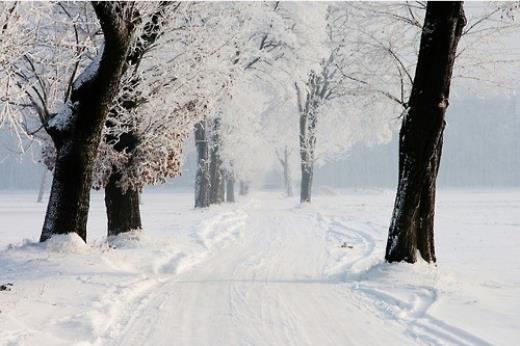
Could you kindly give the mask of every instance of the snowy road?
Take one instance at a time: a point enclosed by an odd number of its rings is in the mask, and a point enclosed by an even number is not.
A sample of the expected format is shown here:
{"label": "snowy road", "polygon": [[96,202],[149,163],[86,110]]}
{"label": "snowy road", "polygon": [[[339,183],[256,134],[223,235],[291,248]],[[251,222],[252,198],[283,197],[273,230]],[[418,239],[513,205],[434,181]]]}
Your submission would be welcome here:
{"label": "snowy road", "polygon": [[[120,345],[259,345],[314,345],[379,344],[382,339],[393,340],[398,343],[411,341],[402,339],[403,329],[399,325],[383,320],[374,319],[373,313],[364,308],[354,293],[346,291],[345,287],[327,273],[330,268],[330,247],[339,248],[340,243],[333,240],[323,227],[325,222],[313,212],[305,213],[270,208],[264,204],[255,203],[246,212],[248,217],[237,231],[239,235],[236,240],[221,247],[207,260],[167,282],[149,294],[147,303],[143,305],[138,301],[130,308],[136,315],[118,337]],[[369,255],[372,248],[370,238],[357,238],[348,244],[355,249],[343,248],[344,252],[352,252],[352,262]],[[234,224],[224,219],[213,225],[217,229],[223,224]]]}
{"label": "snowy road", "polygon": [[486,341],[452,325],[440,322],[427,314],[427,310],[436,300],[436,290],[429,287],[394,287],[392,278],[385,282],[385,265],[380,262],[382,253],[374,253],[377,242],[383,243],[384,237],[368,223],[337,216],[327,216],[313,209],[289,208],[284,205],[254,201],[238,211],[219,216],[207,223],[203,239],[213,239],[218,235],[225,235],[225,241],[220,241],[210,256],[194,267],[164,282],[129,304],[127,313],[133,316],[126,324],[117,324],[116,329],[110,330],[111,343],[122,345],[378,345],[384,340],[391,340],[391,344],[416,344],[487,345]]}
{"label": "snowy road", "polygon": [[[1,293],[0,345],[162,345],[491,345],[513,345],[520,335],[517,330],[520,284],[516,279],[519,266],[506,258],[520,243],[515,229],[518,224],[519,194],[492,195],[456,194],[447,197],[439,211],[439,258],[443,259],[438,268],[424,263],[389,265],[382,261],[392,194],[378,192],[316,198],[312,205],[301,207],[292,201],[270,193],[259,193],[247,201],[201,211],[188,208],[191,195],[178,199],[177,214],[171,214],[170,195],[151,195],[143,213],[154,217],[144,221],[152,228],[141,236],[117,239],[109,249],[102,237],[88,245],[71,239],[44,247],[30,244],[11,247],[0,253],[0,282],[14,282],[13,291]],[[494,238],[489,248],[500,250],[481,253],[480,246],[490,231],[508,236]],[[467,208],[480,210],[479,217],[461,218]],[[98,214],[92,214],[102,233],[102,199]],[[464,251],[459,251],[460,239],[466,239]],[[474,275],[473,268],[477,268],[484,274]]]}

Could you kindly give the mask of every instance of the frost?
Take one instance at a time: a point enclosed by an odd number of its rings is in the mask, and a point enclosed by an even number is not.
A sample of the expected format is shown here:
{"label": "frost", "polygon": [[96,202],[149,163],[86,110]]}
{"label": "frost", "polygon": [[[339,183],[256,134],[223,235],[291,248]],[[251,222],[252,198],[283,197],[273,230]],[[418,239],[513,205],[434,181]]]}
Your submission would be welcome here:
{"label": "frost", "polygon": [[104,45],[102,45],[97,55],[91,62],[82,72],[74,82],[72,87],[76,90],[79,89],[81,86],[91,81],[95,77],[98,72],[100,63],[104,50]]}
{"label": "frost", "polygon": [[73,106],[70,104],[65,104],[59,112],[49,120],[48,125],[48,127],[54,128],[60,131],[66,130],[66,129],[70,127],[72,121],[73,113]]}

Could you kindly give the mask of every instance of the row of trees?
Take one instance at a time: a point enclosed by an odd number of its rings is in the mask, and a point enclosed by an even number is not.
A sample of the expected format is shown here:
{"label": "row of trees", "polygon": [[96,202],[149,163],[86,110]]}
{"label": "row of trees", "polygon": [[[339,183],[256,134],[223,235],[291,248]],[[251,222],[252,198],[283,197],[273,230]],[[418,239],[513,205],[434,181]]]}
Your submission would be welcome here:
{"label": "row of trees", "polygon": [[[139,194],[146,185],[163,183],[181,173],[183,145],[193,133],[199,162],[195,185],[195,208],[234,200],[236,182],[245,194],[251,182],[280,162],[288,196],[293,194],[290,168],[297,160],[301,171],[300,201],[311,202],[314,166],[344,156],[354,144],[388,142],[396,125],[396,116],[401,114],[399,185],[387,248],[387,261],[415,261],[417,249],[426,261],[435,261],[433,242],[433,219],[436,179],[440,161],[443,128],[455,58],[461,67],[456,78],[478,80],[486,62],[474,63],[477,43],[514,29],[507,19],[515,9],[491,6],[464,29],[465,21],[461,2],[372,4],[368,3],[225,3],[167,2],[0,3],[0,125],[11,128],[21,142],[36,141],[42,145],[42,161],[53,173],[53,183],[40,241],[48,240],[52,235],[75,232],[86,241],[90,188],[104,189],[109,236],[141,228]],[[496,73],[490,85],[505,84],[506,78]],[[461,35],[467,40],[462,50],[456,51]],[[495,66],[498,60],[487,54],[487,62]]]}
{"label": "row of trees", "polygon": [[[284,57],[255,68],[268,99],[262,110],[254,109],[258,122],[265,118],[261,127],[269,129],[270,134],[261,131],[261,136],[272,136],[263,143],[280,163],[287,195],[292,196],[290,155],[299,152],[300,178],[300,202],[311,202],[314,166],[343,155],[356,143],[377,143],[389,140],[394,125],[391,119],[400,114],[401,123],[398,189],[388,239],[386,258],[389,262],[399,261],[416,262],[418,253],[426,261],[435,263],[434,231],[435,188],[442,150],[442,138],[452,76],[464,89],[484,93],[492,89],[509,89],[517,79],[506,75],[509,68],[518,61],[492,46],[487,50],[481,49],[482,42],[499,41],[517,29],[510,19],[515,7],[490,6],[477,12],[467,26],[461,1],[441,4],[419,2],[381,6],[358,4],[328,4],[322,8],[321,22],[305,23],[309,31],[304,33],[304,44],[294,46],[280,44]],[[314,60],[315,64],[306,65],[307,70],[292,69],[294,62]],[[244,145],[258,141],[253,132],[240,133],[240,137],[249,139]],[[295,112],[286,106],[296,104],[297,119],[279,115]],[[257,159],[259,154],[243,152],[240,160]],[[302,23],[304,19],[295,19],[294,10],[283,19]],[[306,51],[306,47],[320,47],[318,56]],[[457,50],[459,40],[464,36],[466,41],[462,49]],[[453,69],[456,58],[459,67],[454,76]],[[289,85],[294,85],[295,96],[290,95]],[[315,19],[320,17],[320,10],[315,8]],[[273,70],[277,71],[276,77],[266,75]],[[315,32],[323,32],[323,37],[316,38]],[[283,11],[285,4],[279,4],[279,11]],[[234,155],[224,152],[224,157]]]}

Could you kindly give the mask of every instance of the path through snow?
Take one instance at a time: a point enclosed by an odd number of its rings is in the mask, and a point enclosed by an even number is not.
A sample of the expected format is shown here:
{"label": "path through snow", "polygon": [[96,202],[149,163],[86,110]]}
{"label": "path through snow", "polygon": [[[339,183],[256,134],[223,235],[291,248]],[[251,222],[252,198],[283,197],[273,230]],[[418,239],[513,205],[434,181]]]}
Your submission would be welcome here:
{"label": "path through snow", "polygon": [[[101,286],[106,288],[80,305],[82,311],[58,310],[66,316],[54,316],[47,311],[46,320],[30,319],[15,314],[15,308],[24,309],[53,302],[60,291],[44,287],[37,301],[10,302],[0,318],[0,338],[0,344],[30,344],[39,336],[34,326],[41,323],[43,344],[152,345],[377,345],[385,344],[412,345],[489,345],[496,342],[487,338],[490,334],[451,318],[442,318],[447,301],[453,310],[465,305],[467,312],[481,313],[471,296],[472,290],[462,292],[453,277],[430,265],[386,265],[382,260],[386,234],[385,215],[369,216],[363,203],[342,206],[319,201],[313,206],[295,207],[294,202],[268,194],[260,194],[257,198],[229,207],[211,209],[197,225],[183,225],[186,235],[177,235],[173,240],[149,238],[137,235],[135,239],[114,239],[111,248],[98,244],[85,250],[87,254],[101,251],[102,267],[93,267],[92,273],[68,273],[72,278],[57,278],[66,284]],[[6,250],[0,257],[0,262],[15,267],[31,246],[25,245]],[[54,258],[46,252],[43,261],[41,248],[30,262],[39,261],[46,265]],[[513,341],[511,329],[506,329],[505,340]],[[59,259],[72,258],[72,254],[59,254]],[[12,312],[10,323],[1,319]],[[113,268],[115,272],[103,272],[105,266]],[[28,295],[36,284],[26,287]],[[519,292],[517,285],[507,292]],[[4,278],[16,281],[15,274]],[[41,263],[29,270],[41,269]],[[480,323],[487,323],[484,314]],[[461,302],[460,295],[469,300]],[[24,288],[23,282],[14,285]]]}

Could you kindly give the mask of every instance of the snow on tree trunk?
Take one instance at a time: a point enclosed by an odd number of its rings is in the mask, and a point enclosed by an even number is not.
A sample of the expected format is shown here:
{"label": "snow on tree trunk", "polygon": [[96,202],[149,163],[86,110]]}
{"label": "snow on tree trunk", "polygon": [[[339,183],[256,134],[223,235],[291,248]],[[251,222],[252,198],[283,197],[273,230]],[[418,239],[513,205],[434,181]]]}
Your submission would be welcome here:
{"label": "snow on tree trunk", "polygon": [[399,181],[392,220],[390,226],[385,258],[389,262],[405,261],[412,263],[416,262],[417,250],[427,262],[436,262],[434,243],[434,214],[436,181],[442,150],[443,131],[445,126],[445,112],[448,106],[449,90],[458,42],[466,22],[462,2],[428,2],[421,40],[417,66],[408,111],[404,116],[400,133],[399,154]]}
{"label": "snow on tree trunk", "polygon": [[225,189],[224,186],[224,171],[222,167],[222,160],[220,156],[220,139],[219,135],[220,125],[220,120],[217,116],[213,121],[213,126],[211,140],[212,138],[210,161],[210,204],[219,204],[224,202]]}
{"label": "snow on tree trunk", "polygon": [[123,16],[125,3],[106,3],[94,2],[93,5],[104,35],[104,48],[100,54],[82,73],[75,81],[71,95],[71,101],[62,112],[58,113],[49,121],[47,130],[55,145],[57,152],[53,180],[49,202],[40,240],[45,241],[53,235],[75,232],[85,241],[87,236],[86,230],[92,182],[92,175],[103,126],[105,122],[110,104],[117,94],[123,69],[131,39],[131,28]]}
{"label": "snow on tree trunk", "polygon": [[198,162],[195,183],[195,208],[204,208],[209,206],[210,180],[209,148],[207,127],[208,123],[206,119],[203,119],[195,125],[195,141],[198,157]]}
{"label": "snow on tree trunk", "polygon": [[[301,172],[300,203],[307,203],[311,202],[311,195],[316,144],[316,132],[318,109],[320,104],[323,100],[327,91],[328,83],[325,72],[320,77],[313,71],[311,71],[307,84],[308,89],[305,101],[303,104],[301,92],[297,84],[295,84],[296,89],[300,116],[299,121],[299,140],[300,160]],[[326,65],[323,70],[326,71]]]}

